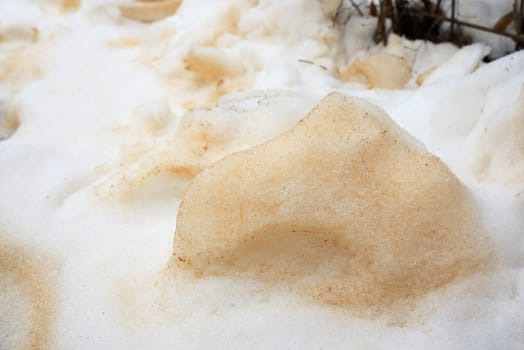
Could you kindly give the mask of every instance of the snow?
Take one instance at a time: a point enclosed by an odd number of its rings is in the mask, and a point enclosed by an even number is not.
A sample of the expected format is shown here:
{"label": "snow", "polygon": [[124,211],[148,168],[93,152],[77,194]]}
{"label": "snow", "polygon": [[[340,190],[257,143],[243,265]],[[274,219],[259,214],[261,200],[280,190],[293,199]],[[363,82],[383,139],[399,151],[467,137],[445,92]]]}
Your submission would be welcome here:
{"label": "snow", "polygon": [[[305,349],[332,348],[423,349],[519,349],[524,347],[524,128],[524,52],[517,52],[487,64],[481,60],[489,51],[496,55],[509,49],[511,42],[494,38],[459,49],[450,45],[394,40],[385,48],[370,41],[374,20],[352,15],[344,29],[332,23],[333,2],[299,0],[185,1],[175,15],[149,25],[120,17],[117,1],[83,0],[78,10],[63,12],[59,0],[0,1],[0,126],[0,132],[13,127],[14,134],[0,142],[0,312],[8,321],[0,321],[0,348],[24,348],[24,341],[52,349],[277,348]],[[441,158],[474,196],[497,255],[497,271],[454,284],[419,301],[405,324],[389,323],[386,318],[358,318],[345,309],[314,303],[281,289],[230,278],[193,279],[183,275],[165,276],[163,271],[171,255],[178,205],[188,181],[154,169],[159,164],[207,167],[216,157],[194,164],[183,147],[196,147],[178,127],[210,120],[218,126],[214,137],[230,141],[213,143],[217,157],[251,147],[286,131],[326,94],[333,90],[365,99],[383,108],[398,125],[422,142],[429,151]],[[394,89],[368,89],[361,79],[341,81],[338,69],[376,54],[386,66],[405,58],[410,68],[407,83]],[[510,1],[459,1],[459,18],[491,25],[510,8]],[[8,107],[20,124],[18,128],[6,124]],[[223,106],[209,111],[217,102]]]}

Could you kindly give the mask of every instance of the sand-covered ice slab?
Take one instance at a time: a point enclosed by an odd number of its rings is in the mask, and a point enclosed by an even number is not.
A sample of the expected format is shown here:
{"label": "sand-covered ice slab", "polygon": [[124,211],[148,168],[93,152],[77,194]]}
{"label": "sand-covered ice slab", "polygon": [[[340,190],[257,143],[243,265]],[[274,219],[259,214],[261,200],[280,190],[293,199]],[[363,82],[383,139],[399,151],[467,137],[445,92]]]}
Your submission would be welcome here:
{"label": "sand-covered ice slab", "polygon": [[271,284],[286,283],[291,290],[329,304],[346,306],[357,312],[380,312],[385,307],[425,294],[454,280],[485,269],[491,260],[490,245],[484,235],[466,189],[441,160],[425,151],[421,145],[395,125],[382,110],[361,100],[334,93],[326,97],[291,131],[258,147],[226,157],[196,177],[184,196],[179,210],[174,245],[173,262],[177,267],[194,271],[197,276],[243,274],[256,277]]}
{"label": "sand-covered ice slab", "polygon": [[[213,108],[199,109],[187,112],[179,118],[174,117],[166,104],[161,102],[148,103],[136,109],[132,120],[124,124],[119,130],[120,134],[131,135],[139,134],[139,142],[134,138],[132,143],[122,147],[118,161],[118,170],[114,172],[95,187],[95,193],[101,198],[115,198],[124,199],[139,198],[145,194],[182,195],[193,178],[211,164],[232,153],[248,149],[264,142],[292,128],[298,121],[315,104],[310,95],[281,91],[266,91],[235,94],[221,100],[221,104]],[[169,129],[172,124],[176,126]]]}
{"label": "sand-covered ice slab", "polygon": [[122,17],[147,23],[157,21],[173,15],[178,9],[182,2],[182,0],[172,0],[150,1],[139,0],[133,3],[120,5],[120,12]]}

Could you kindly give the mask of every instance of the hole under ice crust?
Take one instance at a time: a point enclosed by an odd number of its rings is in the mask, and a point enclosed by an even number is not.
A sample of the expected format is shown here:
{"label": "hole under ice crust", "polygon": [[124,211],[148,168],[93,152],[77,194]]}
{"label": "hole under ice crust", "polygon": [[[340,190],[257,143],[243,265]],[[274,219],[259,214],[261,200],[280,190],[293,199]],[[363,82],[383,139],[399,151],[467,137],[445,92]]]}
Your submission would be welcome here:
{"label": "hole under ice crust", "polygon": [[491,242],[485,237],[466,189],[444,164],[399,128],[379,109],[360,100],[334,93],[326,97],[291,131],[264,144],[224,158],[196,177],[183,198],[178,215],[171,266],[192,271],[196,276],[215,275],[240,275],[274,284],[287,284],[292,291],[328,304],[343,306],[363,315],[375,314],[394,304],[411,300],[446,285],[455,280],[486,269],[492,260]]}
{"label": "hole under ice crust", "polygon": [[0,101],[0,141],[7,139],[13,135],[16,131],[20,125],[20,120],[16,111],[13,107],[4,107]]}

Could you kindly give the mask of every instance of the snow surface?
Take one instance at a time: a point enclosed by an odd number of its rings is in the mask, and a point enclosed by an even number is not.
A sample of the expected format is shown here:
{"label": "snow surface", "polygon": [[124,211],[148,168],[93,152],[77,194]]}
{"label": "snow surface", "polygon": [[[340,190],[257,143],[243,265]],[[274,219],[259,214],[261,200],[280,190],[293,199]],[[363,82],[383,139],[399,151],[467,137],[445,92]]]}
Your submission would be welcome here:
{"label": "snow surface", "polygon": [[[333,24],[334,1],[285,0],[241,1],[185,1],[175,15],[149,25],[121,18],[117,1],[85,0],[76,11],[62,12],[59,0],[0,1],[0,104],[3,129],[9,113],[21,124],[0,146],[0,349],[23,348],[27,339],[41,348],[65,349],[270,348],[309,349],[524,349],[524,138],[524,52],[517,52],[487,64],[481,60],[491,49],[481,42],[461,49],[449,45],[395,40],[386,48],[374,46],[370,40],[374,20],[352,15],[345,28]],[[428,150],[442,159],[474,195],[497,254],[498,270],[472,283],[465,280],[421,301],[408,323],[400,324],[354,317],[348,311],[312,303],[277,288],[268,291],[255,283],[224,278],[189,279],[181,275],[167,280],[161,273],[170,257],[179,201],[187,182],[153,170],[161,163],[185,161],[180,125],[212,120],[233,140],[216,157],[258,144],[288,129],[328,92],[335,90],[365,99],[383,108],[397,124],[424,143]],[[405,60],[410,68],[405,85],[392,89],[368,89],[361,78],[341,80],[338,69],[375,54],[385,65]],[[492,22],[504,14],[510,1],[460,1],[460,15]],[[504,50],[507,42],[491,40],[492,50]],[[205,167],[215,160],[212,156],[194,167]],[[222,110],[208,110],[220,101]],[[27,316],[30,308],[42,317]],[[256,108],[260,100],[266,107]]]}

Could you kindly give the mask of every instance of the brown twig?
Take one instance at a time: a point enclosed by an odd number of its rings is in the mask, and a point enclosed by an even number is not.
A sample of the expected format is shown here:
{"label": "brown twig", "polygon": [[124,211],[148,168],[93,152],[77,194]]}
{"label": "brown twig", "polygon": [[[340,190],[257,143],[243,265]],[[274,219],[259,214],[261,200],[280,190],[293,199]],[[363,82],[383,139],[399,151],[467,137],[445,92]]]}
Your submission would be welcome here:
{"label": "brown twig", "polygon": [[303,63],[314,65],[315,65],[322,69],[327,71],[328,70],[327,67],[324,66],[316,63],[312,61],[304,59],[299,59],[296,61]]}
{"label": "brown twig", "polygon": [[359,7],[354,1],[355,0],[350,0],[350,2],[360,16],[363,17],[364,15],[363,13]]}
{"label": "brown twig", "polygon": [[450,31],[450,35],[451,39],[453,39],[455,32],[455,20],[456,22],[455,15],[455,0],[452,0],[451,11],[451,18],[450,20],[451,24]]}

